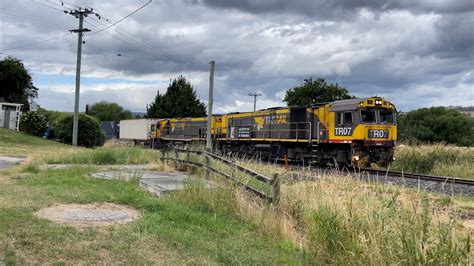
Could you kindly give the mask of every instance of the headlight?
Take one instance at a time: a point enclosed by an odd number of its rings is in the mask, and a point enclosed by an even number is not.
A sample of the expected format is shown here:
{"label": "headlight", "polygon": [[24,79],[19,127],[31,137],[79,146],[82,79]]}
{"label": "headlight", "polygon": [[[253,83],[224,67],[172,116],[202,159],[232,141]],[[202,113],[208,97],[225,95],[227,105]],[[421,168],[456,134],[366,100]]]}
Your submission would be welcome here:
{"label": "headlight", "polygon": [[355,155],[357,156],[354,156],[354,160],[357,161],[360,159],[359,156]]}
{"label": "headlight", "polygon": [[397,159],[394,157],[392,157],[392,161],[395,161]]}

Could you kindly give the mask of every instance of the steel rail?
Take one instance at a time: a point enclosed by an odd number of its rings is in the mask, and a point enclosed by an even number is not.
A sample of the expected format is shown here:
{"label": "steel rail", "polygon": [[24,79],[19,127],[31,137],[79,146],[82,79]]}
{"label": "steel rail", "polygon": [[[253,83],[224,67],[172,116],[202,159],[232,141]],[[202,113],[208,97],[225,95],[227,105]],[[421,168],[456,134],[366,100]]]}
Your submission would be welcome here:
{"label": "steel rail", "polygon": [[382,176],[386,176],[399,177],[407,179],[414,179],[418,180],[431,181],[441,183],[457,184],[470,186],[474,186],[474,179],[464,179],[452,177],[448,177],[429,175],[424,174],[408,173],[392,171],[372,169],[368,168],[361,168],[359,173],[363,173],[376,174]]}

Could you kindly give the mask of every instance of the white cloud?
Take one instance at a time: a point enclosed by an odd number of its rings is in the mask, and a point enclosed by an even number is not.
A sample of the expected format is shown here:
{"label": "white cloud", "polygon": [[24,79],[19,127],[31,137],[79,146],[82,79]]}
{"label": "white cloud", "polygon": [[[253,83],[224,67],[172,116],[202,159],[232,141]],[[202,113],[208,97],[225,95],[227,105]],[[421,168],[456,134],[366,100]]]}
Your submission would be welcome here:
{"label": "white cloud", "polygon": [[[474,15],[469,3],[450,5],[417,3],[412,6],[394,3],[383,6],[376,1],[360,3],[341,1],[326,2],[315,10],[313,1],[297,1],[290,4],[280,1],[267,2],[243,1],[235,5],[224,2],[205,5],[189,1],[154,1],[148,6],[119,25],[130,33],[111,29],[85,38],[82,72],[82,77],[90,80],[82,85],[82,102],[103,99],[112,99],[129,108],[144,110],[147,103],[151,102],[157,89],[164,90],[170,79],[182,74],[191,81],[203,102],[207,102],[209,60],[216,60],[215,109],[219,112],[252,110],[253,102],[247,93],[259,91],[265,95],[259,98],[259,108],[281,105],[285,90],[301,84],[305,77],[323,77],[348,88],[351,93],[359,96],[386,95],[405,109],[411,109],[432,104],[472,103],[474,56],[472,29],[468,27]],[[39,102],[49,109],[69,110],[74,87],[76,35],[69,35],[58,40],[16,50],[7,51],[1,56],[12,55],[24,60],[36,80],[41,80]],[[8,12],[18,12],[34,20],[10,18],[4,21],[2,37],[3,48],[16,46],[59,35],[77,26],[77,20],[72,17],[27,1],[15,1],[7,6]],[[93,6],[105,17],[117,21],[138,6],[135,1],[72,1],[76,4]],[[86,18],[86,26],[96,31],[103,26],[93,18]],[[418,100],[412,100],[415,94]]]}

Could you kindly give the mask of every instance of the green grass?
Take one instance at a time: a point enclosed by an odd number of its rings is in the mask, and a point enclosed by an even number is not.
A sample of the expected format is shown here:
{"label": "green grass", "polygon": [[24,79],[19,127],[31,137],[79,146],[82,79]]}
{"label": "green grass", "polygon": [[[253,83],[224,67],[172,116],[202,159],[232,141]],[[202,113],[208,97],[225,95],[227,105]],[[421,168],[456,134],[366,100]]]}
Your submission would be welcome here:
{"label": "green grass", "polygon": [[466,178],[470,178],[474,179],[474,148],[464,148],[449,146],[439,144],[437,145],[401,146],[397,148],[395,153],[396,161],[391,164],[391,169],[397,171],[402,171],[412,173],[429,174],[443,176]]}
{"label": "green grass", "polygon": [[116,148],[102,148],[85,150],[64,156],[63,154],[49,156],[51,157],[47,159],[47,163],[54,164],[94,164],[98,165],[129,164],[140,164],[155,163],[159,162],[161,155],[160,151],[139,148],[125,147],[120,147]]}
{"label": "green grass", "polygon": [[[8,243],[3,249],[9,260],[21,263],[27,263],[34,259],[41,263],[62,262],[83,262],[92,263],[100,261],[96,251],[78,247],[79,243],[86,242],[93,246],[104,246],[114,262],[123,261],[132,264],[149,263],[154,262],[142,256],[151,250],[141,252],[134,249],[138,246],[143,246],[145,240],[155,239],[160,245],[179,254],[172,254],[181,262],[197,262],[243,264],[279,264],[283,263],[298,264],[304,263],[307,258],[302,251],[287,243],[281,238],[276,238],[243,221],[232,209],[237,208],[232,190],[206,190],[196,185],[186,190],[164,198],[156,198],[145,192],[133,183],[109,180],[92,179],[87,177],[94,169],[75,168],[77,169],[43,171],[29,177],[18,179],[12,190],[0,192],[0,199],[9,199],[0,206],[0,235],[3,243]],[[140,210],[143,215],[139,222],[106,230],[90,229],[85,232],[66,226],[61,226],[35,217],[32,213],[42,207],[57,203],[79,203],[110,202],[131,206]],[[209,204],[208,198],[224,200],[225,206]],[[3,206],[10,203],[16,202],[15,206]],[[31,258],[31,254],[43,254],[39,257],[35,256]],[[205,260],[194,260],[201,257]],[[29,191],[22,195],[21,191]]]}
{"label": "green grass", "polygon": [[26,134],[22,132],[17,132],[12,130],[0,128],[0,154],[4,154],[21,155],[30,154],[45,148],[52,150],[63,149],[69,146],[51,140],[45,139],[39,137],[35,137]]}
{"label": "green grass", "polygon": [[[213,180],[219,189],[207,189],[198,181],[189,184],[186,189],[160,198],[155,197],[137,186],[137,176],[129,182],[118,180],[105,180],[88,177],[100,169],[100,165],[134,163],[159,163],[160,153],[137,148],[104,148],[90,150],[66,146],[36,138],[23,141],[33,143],[30,150],[20,139],[29,137],[20,134],[19,139],[9,136],[14,150],[24,152],[31,157],[29,162],[9,170],[0,171],[0,258],[8,264],[243,264],[273,265],[330,264],[381,265],[385,264],[469,264],[474,257],[470,247],[473,228],[459,217],[461,212],[471,214],[474,210],[472,198],[437,196],[385,184],[374,184],[342,177],[327,175],[314,182],[291,182],[282,184],[281,206],[277,209],[218,179]],[[46,221],[35,216],[33,212],[48,206],[69,203],[98,203],[103,202],[122,204],[138,209],[143,216],[136,222],[104,228],[79,229]],[[90,165],[61,170],[46,170],[41,166],[44,162],[83,164]],[[267,175],[282,171],[280,167],[243,161],[257,171]],[[204,171],[192,171],[199,176],[209,178]],[[10,145],[0,141],[0,148]],[[193,157],[197,161],[203,158]]]}

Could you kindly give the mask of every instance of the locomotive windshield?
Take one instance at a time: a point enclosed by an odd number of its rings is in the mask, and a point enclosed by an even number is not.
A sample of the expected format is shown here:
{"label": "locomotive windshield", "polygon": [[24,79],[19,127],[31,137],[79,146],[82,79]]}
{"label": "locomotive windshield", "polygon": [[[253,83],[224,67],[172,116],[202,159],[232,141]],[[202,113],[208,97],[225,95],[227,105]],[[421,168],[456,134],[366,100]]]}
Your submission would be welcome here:
{"label": "locomotive windshield", "polygon": [[368,124],[372,123],[387,124],[395,124],[395,114],[393,110],[383,109],[361,109],[360,111],[361,121],[362,123],[366,123]]}
{"label": "locomotive windshield", "polygon": [[394,124],[395,122],[395,116],[393,111],[392,110],[388,110],[382,109],[384,110],[379,110],[380,123],[385,124]]}
{"label": "locomotive windshield", "polygon": [[376,113],[374,109],[362,109],[361,112],[361,119],[362,123],[376,123]]}

